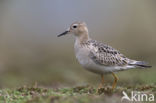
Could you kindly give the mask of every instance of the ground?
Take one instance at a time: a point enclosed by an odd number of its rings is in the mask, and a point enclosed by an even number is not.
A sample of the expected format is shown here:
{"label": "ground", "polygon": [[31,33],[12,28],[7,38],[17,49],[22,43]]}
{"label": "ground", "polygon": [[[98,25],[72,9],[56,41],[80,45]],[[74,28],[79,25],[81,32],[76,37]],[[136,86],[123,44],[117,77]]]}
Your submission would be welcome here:
{"label": "ground", "polygon": [[[121,97],[123,96],[122,91],[124,91],[129,94],[130,94],[131,91],[137,91],[149,93],[153,93],[156,97],[156,84],[152,84],[150,85],[143,85],[132,87],[119,87],[119,86],[113,91],[112,91],[110,86],[105,86],[102,88],[97,91],[99,92],[96,92],[96,88],[94,88],[88,85],[83,86],[79,86],[71,88],[59,88],[55,89],[51,88],[45,88],[36,86],[25,86],[14,89],[4,89],[0,90],[0,103],[96,103],[104,103],[102,102],[109,103],[120,103],[121,101]],[[123,102],[125,103],[129,103],[129,102],[124,100]],[[143,102],[139,102],[137,103],[141,103]],[[148,101],[147,103],[149,103]],[[150,103],[152,103],[151,101]]]}

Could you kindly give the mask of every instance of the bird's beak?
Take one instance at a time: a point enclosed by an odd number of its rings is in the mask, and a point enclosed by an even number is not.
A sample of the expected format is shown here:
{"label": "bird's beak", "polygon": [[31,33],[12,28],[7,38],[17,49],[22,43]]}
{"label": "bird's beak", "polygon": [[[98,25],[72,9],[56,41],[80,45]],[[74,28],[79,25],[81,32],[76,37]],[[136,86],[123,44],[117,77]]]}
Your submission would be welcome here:
{"label": "bird's beak", "polygon": [[65,35],[69,33],[68,29],[67,31],[64,32],[56,36],[59,37]]}

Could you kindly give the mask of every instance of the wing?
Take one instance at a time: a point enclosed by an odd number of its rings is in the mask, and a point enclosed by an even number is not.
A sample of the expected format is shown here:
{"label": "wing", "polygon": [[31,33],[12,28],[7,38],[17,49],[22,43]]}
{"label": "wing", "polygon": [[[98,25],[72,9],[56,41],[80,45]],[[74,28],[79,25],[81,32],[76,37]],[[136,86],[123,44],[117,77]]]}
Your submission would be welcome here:
{"label": "wing", "polygon": [[106,66],[124,66],[128,64],[128,60],[130,59],[127,58],[117,50],[113,48],[110,46],[104,44],[100,42],[94,41],[96,40],[91,40],[90,43],[90,52],[89,57],[97,64],[103,65]]}

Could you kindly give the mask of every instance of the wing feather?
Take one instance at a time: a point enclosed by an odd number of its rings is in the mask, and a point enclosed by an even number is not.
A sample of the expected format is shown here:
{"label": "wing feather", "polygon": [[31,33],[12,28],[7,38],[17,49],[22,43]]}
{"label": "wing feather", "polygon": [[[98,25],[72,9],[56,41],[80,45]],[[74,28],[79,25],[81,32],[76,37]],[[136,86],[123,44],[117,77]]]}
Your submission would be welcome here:
{"label": "wing feather", "polygon": [[94,41],[96,40],[91,40],[90,42],[89,40],[90,48],[90,52],[89,56],[95,63],[106,66],[124,66],[128,64],[128,60],[130,59],[127,58],[117,50],[113,48],[112,47],[107,45],[100,42]]}

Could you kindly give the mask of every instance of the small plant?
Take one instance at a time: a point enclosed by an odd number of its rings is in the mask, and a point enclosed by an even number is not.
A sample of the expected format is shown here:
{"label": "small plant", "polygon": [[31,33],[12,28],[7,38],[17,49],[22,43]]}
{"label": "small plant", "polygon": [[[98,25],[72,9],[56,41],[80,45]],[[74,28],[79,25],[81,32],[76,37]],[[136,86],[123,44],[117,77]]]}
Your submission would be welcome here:
{"label": "small plant", "polygon": [[133,91],[152,92],[155,96],[156,94],[156,85],[154,84],[150,85],[148,85],[132,87],[118,87],[114,90],[112,91],[110,86],[106,86],[98,90],[98,93],[96,93],[96,88],[94,88],[88,85],[84,86],[79,86],[71,88],[50,89],[45,88],[33,87],[24,86],[19,88],[13,89],[4,89],[0,90],[0,103],[74,103],[72,102],[81,103],[92,103],[96,102],[103,103],[104,101],[112,103],[111,102],[112,100],[117,101],[120,103],[121,102],[122,92],[124,91],[128,94],[130,94],[132,90]]}

